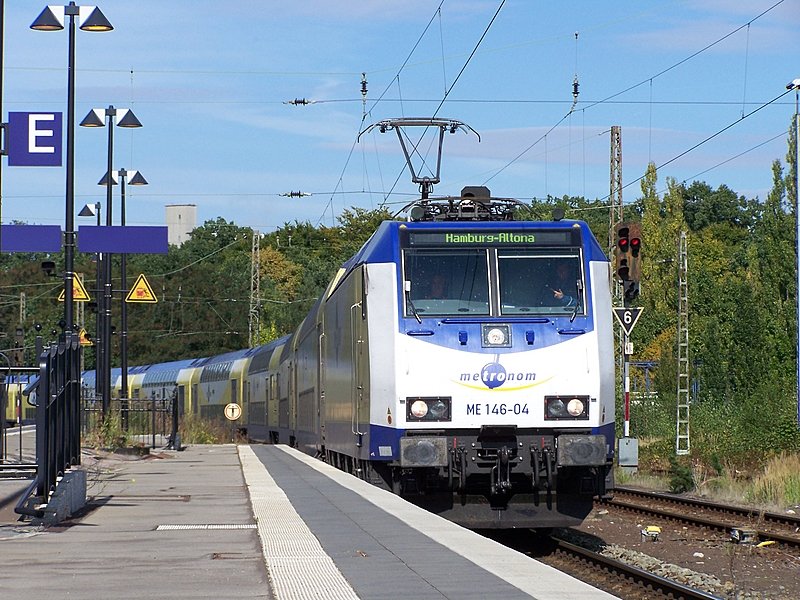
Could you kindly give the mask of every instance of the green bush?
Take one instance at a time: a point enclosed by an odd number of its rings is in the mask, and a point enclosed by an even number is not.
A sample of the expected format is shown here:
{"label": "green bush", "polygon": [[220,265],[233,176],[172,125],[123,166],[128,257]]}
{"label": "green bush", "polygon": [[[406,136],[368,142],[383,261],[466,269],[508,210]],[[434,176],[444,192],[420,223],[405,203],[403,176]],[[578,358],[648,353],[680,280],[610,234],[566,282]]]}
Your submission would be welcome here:
{"label": "green bush", "polygon": [[695,487],[694,477],[691,469],[689,466],[679,463],[676,457],[671,456],[669,460],[671,469],[670,470],[671,477],[670,482],[670,491],[674,493],[681,493],[693,490]]}
{"label": "green bush", "polygon": [[130,440],[128,434],[123,428],[119,411],[112,411],[103,419],[85,434],[83,442],[86,446],[105,450],[114,451],[120,448],[129,446]]}

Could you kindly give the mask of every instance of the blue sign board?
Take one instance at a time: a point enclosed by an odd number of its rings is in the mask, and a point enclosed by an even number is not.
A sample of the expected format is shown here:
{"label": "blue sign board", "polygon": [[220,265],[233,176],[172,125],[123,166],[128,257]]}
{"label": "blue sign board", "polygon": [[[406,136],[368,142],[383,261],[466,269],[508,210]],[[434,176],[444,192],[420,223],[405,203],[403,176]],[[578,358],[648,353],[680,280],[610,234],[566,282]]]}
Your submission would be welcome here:
{"label": "blue sign board", "polygon": [[8,126],[8,166],[61,166],[62,146],[62,113],[26,112],[10,112]]}
{"label": "blue sign board", "polygon": [[0,230],[0,251],[5,252],[60,252],[62,238],[60,226],[32,225],[1,225]]}
{"label": "blue sign board", "polygon": [[157,253],[166,254],[168,250],[168,228],[155,226],[80,226],[78,232],[78,247],[80,252],[127,254],[142,253]]}

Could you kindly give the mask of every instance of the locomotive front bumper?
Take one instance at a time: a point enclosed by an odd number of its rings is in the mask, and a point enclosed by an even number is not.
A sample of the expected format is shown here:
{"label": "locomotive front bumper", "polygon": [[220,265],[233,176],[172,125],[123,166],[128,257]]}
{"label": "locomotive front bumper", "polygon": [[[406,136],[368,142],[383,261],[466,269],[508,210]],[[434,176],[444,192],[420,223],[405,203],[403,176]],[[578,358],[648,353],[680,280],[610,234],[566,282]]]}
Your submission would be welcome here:
{"label": "locomotive front bumper", "polygon": [[555,467],[586,467],[607,465],[608,450],[606,436],[593,434],[573,434],[563,433],[559,435],[533,436],[518,437],[514,435],[500,443],[482,440],[480,435],[472,439],[467,436],[454,437],[448,436],[409,436],[400,439],[400,467],[443,467],[451,464],[454,449],[463,448],[470,456],[469,463],[477,465],[494,463],[503,447],[508,448],[512,462],[523,463],[525,454],[522,449],[527,445],[533,453],[547,450],[555,459]]}
{"label": "locomotive front bumper", "polygon": [[418,437],[406,437],[400,439],[400,467],[442,467],[449,465],[449,458],[447,448],[447,437]]}
{"label": "locomotive front bumper", "polygon": [[562,434],[557,439],[556,465],[560,467],[572,467],[601,466],[607,463],[607,443],[604,435],[586,435]]}
{"label": "locomotive front bumper", "polygon": [[394,476],[398,492],[427,509],[468,527],[544,527],[567,526],[580,523],[591,510],[594,497],[605,493],[607,475],[611,467],[606,436],[593,434],[588,430],[520,430],[513,426],[485,426],[478,430],[408,432],[400,441],[400,455]]}

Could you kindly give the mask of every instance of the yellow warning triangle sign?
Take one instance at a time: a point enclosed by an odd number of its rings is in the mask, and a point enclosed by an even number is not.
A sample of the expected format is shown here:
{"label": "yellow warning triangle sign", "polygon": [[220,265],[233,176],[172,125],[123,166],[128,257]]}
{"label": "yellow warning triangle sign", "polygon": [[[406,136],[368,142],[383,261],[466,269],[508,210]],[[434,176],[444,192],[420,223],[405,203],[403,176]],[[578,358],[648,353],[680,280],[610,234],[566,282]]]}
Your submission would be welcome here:
{"label": "yellow warning triangle sign", "polygon": [[[73,302],[89,302],[91,299],[79,278],[73,276]],[[65,291],[63,288],[57,300],[61,302],[65,301]]]}
{"label": "yellow warning triangle sign", "polygon": [[156,296],[153,291],[144,274],[140,274],[127,296],[125,302],[128,303],[157,303],[158,301]]}
{"label": "yellow warning triangle sign", "polygon": [[81,328],[79,335],[79,341],[81,346],[90,346],[94,345],[91,339],[89,339],[85,328]]}

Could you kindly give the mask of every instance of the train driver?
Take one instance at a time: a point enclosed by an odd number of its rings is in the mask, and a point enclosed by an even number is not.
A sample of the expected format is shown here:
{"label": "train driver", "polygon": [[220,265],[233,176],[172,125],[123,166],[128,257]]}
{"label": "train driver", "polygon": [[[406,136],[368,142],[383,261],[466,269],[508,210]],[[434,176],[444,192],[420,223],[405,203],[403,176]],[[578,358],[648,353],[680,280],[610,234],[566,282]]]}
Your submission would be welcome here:
{"label": "train driver", "polygon": [[577,301],[577,279],[574,270],[567,260],[559,260],[556,265],[553,271],[551,280],[546,286],[549,291],[552,295],[552,304],[556,306],[574,307]]}
{"label": "train driver", "polygon": [[437,273],[432,276],[430,286],[430,290],[427,296],[431,299],[445,299],[449,297],[447,291],[447,283],[445,275]]}

